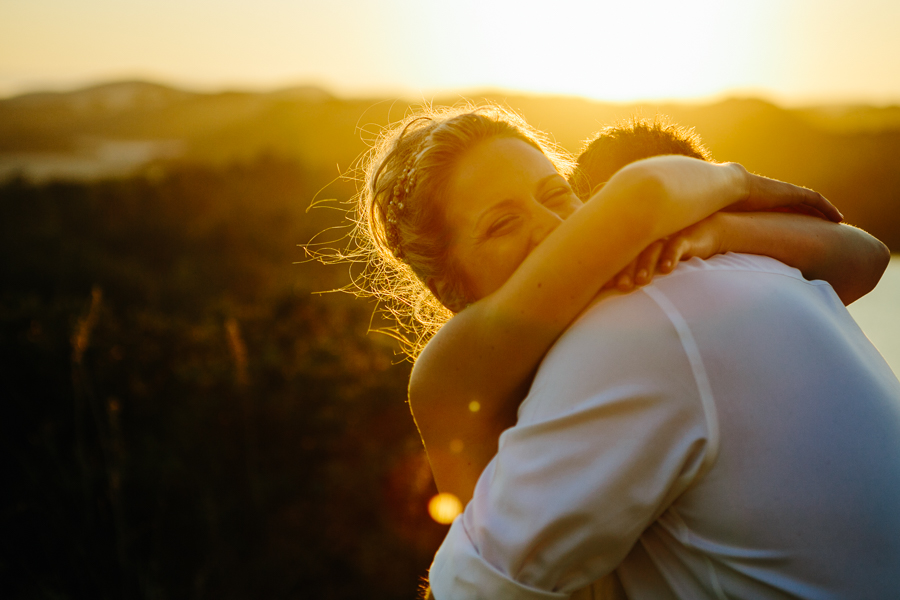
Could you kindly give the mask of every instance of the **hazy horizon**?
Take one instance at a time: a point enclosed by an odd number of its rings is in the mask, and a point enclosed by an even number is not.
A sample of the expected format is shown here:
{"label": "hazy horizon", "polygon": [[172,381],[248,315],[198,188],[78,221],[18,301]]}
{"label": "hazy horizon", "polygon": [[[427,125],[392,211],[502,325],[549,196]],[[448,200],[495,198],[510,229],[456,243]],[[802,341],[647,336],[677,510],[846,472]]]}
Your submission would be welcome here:
{"label": "hazy horizon", "polygon": [[201,91],[232,89],[264,91],[310,83],[342,97],[395,96],[414,98],[492,90],[516,93],[581,97],[604,102],[706,102],[731,96],[758,97],[786,106],[833,104],[900,104],[900,39],[893,31],[900,19],[900,4],[892,0],[861,0],[851,4],[837,0],[768,0],[739,4],[700,0],[685,0],[677,5],[651,0],[614,3],[579,0],[562,0],[552,7],[504,0],[460,0],[451,8],[408,0],[337,0],[327,3],[231,0],[163,0],[122,3],[111,0],[7,0],[0,5],[0,98],[38,91],[69,90],[111,80],[140,79]]}
{"label": "hazy horizon", "polygon": [[770,103],[786,109],[799,108],[864,106],[875,108],[890,108],[900,106],[900,95],[896,99],[880,101],[862,98],[788,98],[767,90],[732,89],[704,96],[639,98],[631,100],[620,100],[597,98],[576,94],[535,91],[487,86],[455,89],[413,90],[398,88],[373,88],[369,90],[344,90],[326,83],[310,80],[285,81],[268,85],[245,83],[223,83],[219,84],[177,81],[160,77],[123,76],[108,78],[87,79],[79,82],[36,84],[5,93],[0,88],[0,101],[36,94],[51,93],[65,94],[120,84],[142,84],[157,85],[189,93],[202,94],[240,93],[267,94],[306,88],[321,91],[342,100],[379,99],[389,98],[413,103],[458,96],[460,100],[502,95],[542,98],[571,98],[595,103],[626,106],[646,104],[653,105],[706,105],[734,99],[754,99]]}

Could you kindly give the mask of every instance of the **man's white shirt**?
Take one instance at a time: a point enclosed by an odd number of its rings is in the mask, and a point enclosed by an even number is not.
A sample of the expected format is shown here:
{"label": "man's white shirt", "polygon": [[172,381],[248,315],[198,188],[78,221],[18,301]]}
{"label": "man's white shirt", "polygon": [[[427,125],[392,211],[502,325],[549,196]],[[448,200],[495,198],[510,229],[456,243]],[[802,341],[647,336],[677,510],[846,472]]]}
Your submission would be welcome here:
{"label": "man's white shirt", "polygon": [[826,282],[806,282],[797,271],[766,257],[728,254],[707,261],[693,260],[632,294],[607,296],[587,310],[549,351],[520,410],[517,424],[501,436],[498,454],[480,477],[473,500],[454,522],[431,567],[430,582],[436,599],[564,599],[612,573],[631,598],[900,598],[900,384]]}

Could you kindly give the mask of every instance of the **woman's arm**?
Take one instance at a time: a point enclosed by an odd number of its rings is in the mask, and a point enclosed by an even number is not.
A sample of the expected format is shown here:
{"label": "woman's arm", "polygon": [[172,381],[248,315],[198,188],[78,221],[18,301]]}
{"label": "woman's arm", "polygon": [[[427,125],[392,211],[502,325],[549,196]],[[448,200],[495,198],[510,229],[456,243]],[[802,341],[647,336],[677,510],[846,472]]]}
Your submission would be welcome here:
{"label": "woman's arm", "polygon": [[680,156],[663,156],[636,162],[620,170],[595,197],[559,226],[527,257],[502,288],[459,313],[444,326],[418,358],[410,381],[410,404],[426,446],[439,490],[456,494],[464,503],[469,499],[478,475],[496,451],[498,434],[514,420],[515,412],[544,353],[608,281],[654,240],[665,237],[723,208],[758,210],[786,205],[805,204],[838,221],[840,215],[824,198],[812,191],[754,175],[735,164],[716,165]]}
{"label": "woman's arm", "polygon": [[808,279],[820,279],[829,282],[844,303],[849,304],[871,291],[881,278],[890,260],[890,251],[882,242],[865,232],[849,225],[834,223],[805,215],[775,212],[741,213],[719,212],[663,240],[651,244],[607,285],[624,292],[649,282],[656,273],[668,273],[681,261],[694,257],[705,258],[721,253],[736,252],[769,256],[796,268]]}
{"label": "woman's arm", "polygon": [[857,228],[804,215],[766,212],[738,214],[721,212],[715,214],[671,237],[666,243],[660,257],[660,264],[669,264],[669,271],[677,262],[695,256],[706,258],[718,253],[739,252],[769,256],[796,268],[809,280],[820,279],[830,283],[844,304],[850,304],[875,288],[890,260],[890,251],[880,240]]}

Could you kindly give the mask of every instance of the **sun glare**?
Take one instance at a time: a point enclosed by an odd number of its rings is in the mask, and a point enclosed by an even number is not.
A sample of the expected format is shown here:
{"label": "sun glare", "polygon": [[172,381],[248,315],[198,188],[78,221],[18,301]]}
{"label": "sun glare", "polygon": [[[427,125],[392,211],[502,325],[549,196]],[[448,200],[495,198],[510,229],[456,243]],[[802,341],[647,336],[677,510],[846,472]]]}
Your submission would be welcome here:
{"label": "sun glare", "polygon": [[440,15],[443,47],[454,50],[443,53],[443,63],[437,68],[461,81],[479,78],[484,85],[542,92],[571,93],[613,100],[629,100],[652,97],[681,97],[707,95],[738,83],[734,74],[752,68],[751,51],[766,53],[752,37],[752,24],[759,20],[766,4],[730,3],[713,0],[683,0],[677,3],[654,0],[637,0],[630,2],[597,2],[593,0],[561,0],[550,8],[545,3],[524,3],[507,0],[484,3],[479,0],[460,0],[461,9]]}
{"label": "sun glare", "polygon": [[895,103],[900,87],[897,76],[900,39],[895,33],[900,7],[896,0],[862,0],[853,4],[836,0],[756,0],[747,3],[716,0],[559,0],[555,3],[467,0],[444,3],[409,0],[294,2],[282,0],[156,0],[152,2],[117,2],[113,0],[5,0],[0,3],[0,94],[44,82],[64,85],[120,78],[148,78],[189,85],[274,87],[314,82],[336,92],[430,97],[452,91],[464,94],[500,89],[562,95],[579,95],[610,101],[697,99],[733,92],[754,93],[763,90],[795,97],[874,97]]}

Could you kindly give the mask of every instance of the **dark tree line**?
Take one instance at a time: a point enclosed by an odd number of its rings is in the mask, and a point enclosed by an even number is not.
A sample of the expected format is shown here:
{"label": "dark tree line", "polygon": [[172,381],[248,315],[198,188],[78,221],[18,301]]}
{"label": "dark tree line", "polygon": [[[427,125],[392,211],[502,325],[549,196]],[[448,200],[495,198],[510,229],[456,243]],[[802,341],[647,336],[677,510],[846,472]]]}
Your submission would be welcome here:
{"label": "dark tree line", "polygon": [[18,178],[0,186],[0,399],[2,403],[3,485],[0,527],[0,589],[11,598],[412,598],[445,529],[429,520],[425,503],[436,491],[404,398],[409,366],[400,363],[389,338],[367,335],[372,307],[342,294],[311,294],[339,283],[339,274],[316,264],[291,265],[304,257],[295,246],[329,224],[330,213],[304,210],[327,177],[290,162],[265,157],[251,163],[220,168],[161,164],[131,178],[89,183],[59,182],[36,185]]}

